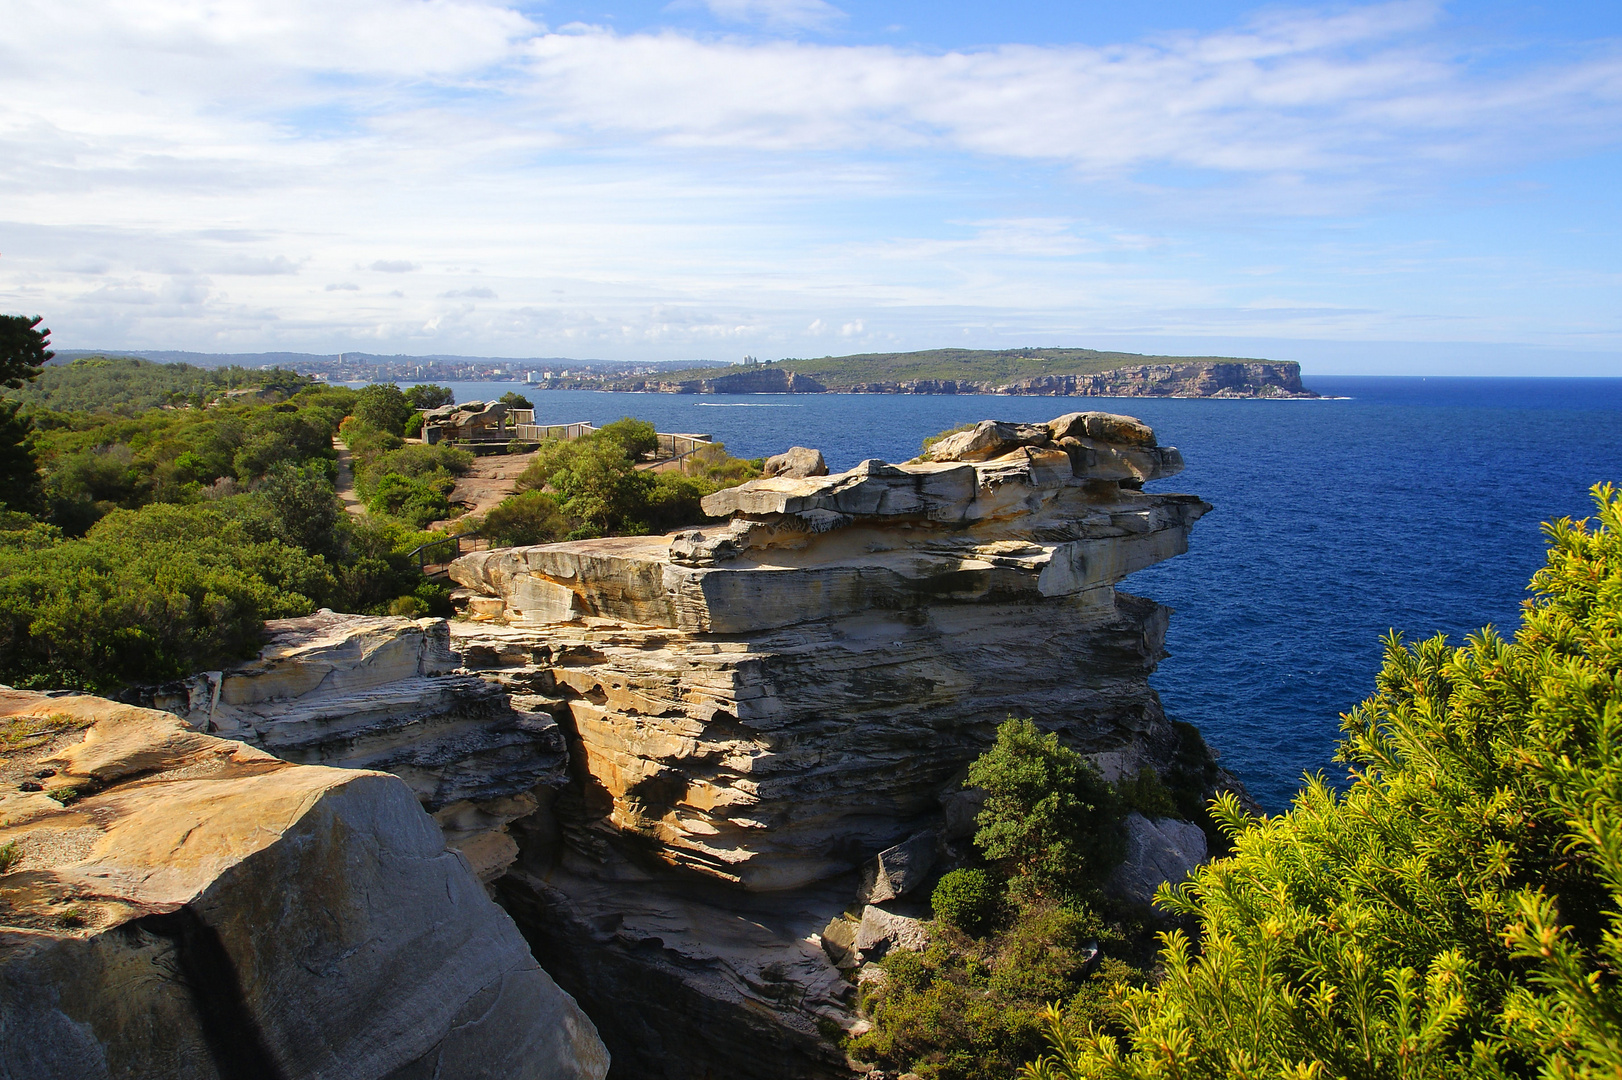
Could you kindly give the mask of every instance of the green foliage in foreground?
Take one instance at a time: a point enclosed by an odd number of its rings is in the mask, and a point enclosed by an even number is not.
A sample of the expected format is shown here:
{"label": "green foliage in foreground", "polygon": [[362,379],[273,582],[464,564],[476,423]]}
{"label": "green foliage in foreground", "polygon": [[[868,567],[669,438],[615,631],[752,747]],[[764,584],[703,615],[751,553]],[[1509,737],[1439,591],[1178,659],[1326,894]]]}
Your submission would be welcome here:
{"label": "green foliage in foreground", "polygon": [[1389,638],[1375,694],[1346,717],[1340,759],[1352,767],[1353,783],[1342,795],[1314,779],[1284,816],[1249,821],[1229,797],[1215,811],[1235,843],[1233,855],[1202,868],[1187,886],[1161,893],[1164,906],[1196,922],[1197,938],[1167,934],[1157,986],[1118,992],[1124,1032],[1082,1031],[1063,1011],[1050,1014],[1053,1053],[1024,1071],[1032,1080],[1171,1077],[1616,1077],[1622,1071],[1622,498],[1609,485],[1596,487],[1597,523],[1561,521],[1547,527],[1552,546],[1513,642],[1486,629],[1455,648],[1439,637],[1410,646]]}
{"label": "green foliage in foreground", "polygon": [[943,874],[931,897],[935,917],[932,943],[922,954],[900,950],[880,961],[886,978],[865,991],[861,1004],[874,1029],[847,1044],[852,1057],[899,1072],[912,1072],[931,1080],[1003,1080],[1042,1051],[1045,1008],[1052,1002],[1066,1005],[1061,1021],[1075,1035],[1090,1029],[1120,1031],[1110,996],[1114,987],[1144,984],[1153,948],[1147,928],[1132,920],[1106,920],[1096,886],[1120,858],[1123,810],[1115,794],[1079,754],[1027,721],[1011,718],[999,727],[996,743],[971,766],[968,784],[988,791],[974,844],[994,867],[967,866]]}
{"label": "green foliage in foreground", "polygon": [[981,867],[953,869],[941,877],[931,895],[931,908],[935,918],[953,926],[972,937],[979,937],[996,922],[1003,909],[1005,882]]}

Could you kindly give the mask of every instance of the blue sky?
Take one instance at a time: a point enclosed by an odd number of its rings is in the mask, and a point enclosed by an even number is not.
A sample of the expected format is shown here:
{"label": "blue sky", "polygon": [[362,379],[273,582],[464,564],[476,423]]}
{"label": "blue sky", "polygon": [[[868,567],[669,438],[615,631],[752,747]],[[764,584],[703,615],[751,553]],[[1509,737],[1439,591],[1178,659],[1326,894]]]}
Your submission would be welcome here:
{"label": "blue sky", "polygon": [[802,0],[507,4],[478,0],[179,0],[172,2],[0,0],[9,32],[0,54],[0,309],[45,314],[60,347],[401,352],[720,360],[921,348],[1063,345],[1300,359],[1309,373],[1622,375],[1622,5],[1398,2],[1323,6],[1232,4],[863,4]]}

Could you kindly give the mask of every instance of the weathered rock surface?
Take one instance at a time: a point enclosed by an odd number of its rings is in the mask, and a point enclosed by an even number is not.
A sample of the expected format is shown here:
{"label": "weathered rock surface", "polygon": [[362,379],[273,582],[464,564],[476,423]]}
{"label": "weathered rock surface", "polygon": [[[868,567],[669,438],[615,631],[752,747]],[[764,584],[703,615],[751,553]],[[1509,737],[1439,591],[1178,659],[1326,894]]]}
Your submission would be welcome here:
{"label": "weathered rock surface", "polygon": [[1125,859],[1104,886],[1108,891],[1136,903],[1149,904],[1163,882],[1180,883],[1207,857],[1206,835],[1197,825],[1169,818],[1151,819],[1135,811],[1128,815],[1126,822],[1127,839]]}
{"label": "weathered rock surface", "polygon": [[923,921],[919,918],[890,911],[870,903],[864,908],[855,941],[855,948],[865,961],[873,961],[881,958],[894,948],[920,952],[928,945],[929,935]]}
{"label": "weathered rock surface", "polygon": [[817,935],[829,909],[845,904],[850,884],[755,897],[708,882],[666,878],[646,881],[608,880],[574,873],[564,866],[541,874],[519,868],[499,882],[499,898],[517,921],[545,969],[574,992],[614,1053],[614,1077],[690,1080],[743,1077],[845,1080],[851,1076],[837,1044],[837,1034],[857,1022],[850,1009],[855,990],[831,963]]}
{"label": "weathered rock surface", "polygon": [[602,1078],[609,1062],[592,1023],[538,966],[520,937],[398,778],[370,771],[292,765],[244,744],[197,733],[172,715],[83,696],[55,697],[0,688],[0,853],[0,1075],[17,1077],[286,1078]]}
{"label": "weathered rock surface", "polygon": [[827,475],[829,470],[820,450],[796,446],[780,454],[768,457],[764,462],[763,475],[767,477],[782,476],[795,479]]}
{"label": "weathered rock surface", "polygon": [[[1132,748],[1145,765],[1172,752],[1175,737],[1145,679],[1160,657],[1167,610],[1113,589],[1124,575],[1185,550],[1189,527],[1208,508],[1193,496],[1148,494],[1119,484],[1112,465],[1099,478],[1094,456],[1027,444],[991,459],[892,465],[872,461],[833,477],[761,479],[708,497],[706,511],[732,517],[726,526],[663,537],[617,538],[475,553],[453,563],[452,576],[463,585],[503,600],[509,626],[459,625],[452,630],[469,668],[503,668],[511,685],[565,702],[557,714],[569,737],[575,780],[573,840],[636,846],[661,862],[760,890],[791,888],[843,873],[929,824],[955,774],[991,741],[996,723],[1010,714],[1034,715],[1088,753]],[[1110,442],[1107,457],[1152,450],[1155,476],[1181,467],[1175,449]],[[1021,436],[1052,439],[1048,427]]]}
{"label": "weathered rock surface", "polygon": [[625,1077],[846,1076],[829,1034],[860,1022],[848,1011],[853,988],[838,975],[891,948],[918,947],[937,834],[950,844],[972,834],[978,794],[959,790],[965,770],[1008,715],[1032,716],[1119,778],[1207,752],[1167,720],[1146,679],[1162,655],[1168,609],[1115,588],[1126,575],[1185,550],[1190,526],[1209,508],[1194,496],[1144,493],[1142,484],[1177,473],[1183,460],[1136,419],[1077,412],[1043,425],[983,424],[925,460],[896,466],[872,460],[838,476],[771,476],[709,497],[704,508],[725,523],[661,537],[615,538],[477,553],[457,561],[450,572],[501,617],[451,625],[451,646],[466,666],[556,718],[569,744],[570,778],[548,816],[513,823],[520,859],[496,887],[546,968],[595,1015]]}
{"label": "weathered rock surface", "polygon": [[501,874],[518,853],[506,826],[541,810],[567,778],[563,735],[550,712],[527,710],[500,686],[459,670],[445,620],[347,615],[323,610],[309,617],[268,622],[268,641],[255,661],[144,692],[138,700],[187,718],[197,729],[248,742],[288,761],[385,771],[402,778],[443,828],[448,842],[463,854],[487,883]]}
{"label": "weathered rock surface", "polygon": [[857,892],[857,899],[864,904],[879,904],[912,893],[926,884],[936,859],[938,838],[934,831],[924,831],[900,844],[880,852],[863,867],[862,882]]}

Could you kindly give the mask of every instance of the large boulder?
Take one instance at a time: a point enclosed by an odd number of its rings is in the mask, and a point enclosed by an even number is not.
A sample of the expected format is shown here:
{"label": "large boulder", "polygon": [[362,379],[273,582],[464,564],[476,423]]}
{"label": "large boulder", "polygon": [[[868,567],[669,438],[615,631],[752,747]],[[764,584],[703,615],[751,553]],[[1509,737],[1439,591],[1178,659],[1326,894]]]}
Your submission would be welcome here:
{"label": "large boulder", "polygon": [[882,851],[865,865],[857,899],[864,904],[880,904],[915,891],[927,882],[936,857],[937,835],[932,831],[924,831],[900,844]]}
{"label": "large boulder", "polygon": [[1107,881],[1106,890],[1127,900],[1141,904],[1150,904],[1158,887],[1165,882],[1180,883],[1206,859],[1207,843],[1204,833],[1197,825],[1169,818],[1151,819],[1133,810],[1126,818],[1126,857]]}
{"label": "large boulder", "polygon": [[795,446],[784,452],[767,458],[764,464],[763,473],[765,477],[781,476],[794,479],[828,475],[829,471],[821,451],[815,449]]}
{"label": "large boulder", "polygon": [[535,962],[514,924],[495,906],[402,781],[378,772],[292,765],[249,746],[195,732],[171,714],[85,697],[0,690],[0,1076],[201,1080],[262,1077],[362,1080],[415,1077],[602,1079],[609,1060],[590,1020]]}
{"label": "large boulder", "polygon": [[864,907],[854,946],[864,960],[876,960],[896,949],[920,952],[928,946],[929,932],[923,920],[887,910],[874,904]]}

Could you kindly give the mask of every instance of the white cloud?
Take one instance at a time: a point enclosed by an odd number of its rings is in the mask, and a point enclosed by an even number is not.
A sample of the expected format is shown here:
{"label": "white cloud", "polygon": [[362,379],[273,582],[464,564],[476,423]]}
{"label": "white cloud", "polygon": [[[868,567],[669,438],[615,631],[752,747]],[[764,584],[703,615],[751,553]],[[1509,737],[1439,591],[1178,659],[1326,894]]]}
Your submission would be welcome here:
{"label": "white cloud", "polygon": [[[1497,165],[1615,144],[1622,129],[1622,54],[1605,42],[1532,62],[1453,48],[1434,29],[1445,16],[1435,4],[1393,3],[1325,13],[1277,11],[1230,30],[1095,47],[1012,44],[965,52],[577,28],[555,33],[511,7],[484,0],[173,0],[149,4],[7,0],[0,78],[0,303],[52,311],[59,341],[93,345],[340,346],[345,340],[462,342],[472,351],[525,351],[694,349],[802,342],[837,333],[875,343],[904,323],[917,341],[1015,329],[1296,328],[1366,334],[1407,298],[1349,299],[1348,275],[1461,275],[1457,305],[1483,334],[1523,334],[1540,325],[1611,342],[1622,334],[1604,302],[1615,276],[1579,274],[1560,291],[1586,305],[1577,319],[1498,288],[1503,281],[1430,252],[1313,254],[1312,236],[1286,261],[1271,249],[1243,265],[1277,267],[1296,292],[1263,298],[1216,244],[1188,240],[1188,222],[1224,222],[1248,239],[1288,214],[1344,219],[1395,198],[1421,200]],[[842,13],[820,0],[710,0],[716,17],[766,29],[825,28]],[[363,272],[412,274],[414,296],[361,289],[349,279]],[[453,266],[485,268],[477,290]],[[445,312],[443,299],[485,300]]]}

